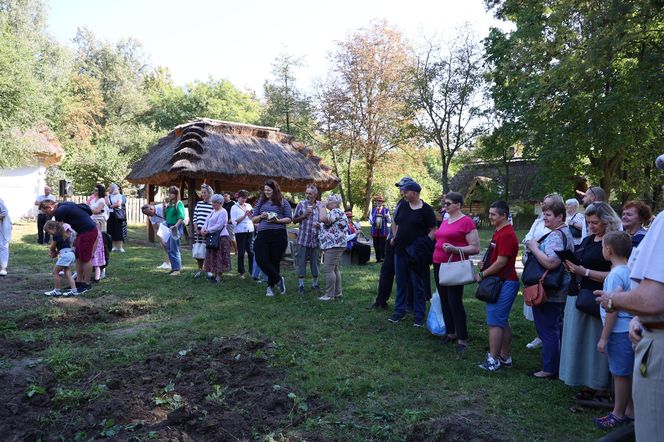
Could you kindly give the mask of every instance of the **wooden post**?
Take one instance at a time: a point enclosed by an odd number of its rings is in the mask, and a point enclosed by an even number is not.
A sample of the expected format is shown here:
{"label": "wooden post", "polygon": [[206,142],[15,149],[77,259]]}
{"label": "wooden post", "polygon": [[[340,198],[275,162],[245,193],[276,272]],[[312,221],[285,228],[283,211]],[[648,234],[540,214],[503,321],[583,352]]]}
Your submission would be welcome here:
{"label": "wooden post", "polygon": [[189,178],[188,183],[188,207],[190,223],[189,226],[191,234],[191,238],[193,239],[194,231],[193,224],[194,226],[194,209],[197,201],[196,188],[196,182],[194,178]]}
{"label": "wooden post", "polygon": [[[156,187],[149,183],[147,185],[147,200],[148,204],[153,204],[155,199],[156,193]],[[148,241],[154,243],[155,241],[155,237],[154,230],[152,227],[149,217],[147,219],[147,225]]]}

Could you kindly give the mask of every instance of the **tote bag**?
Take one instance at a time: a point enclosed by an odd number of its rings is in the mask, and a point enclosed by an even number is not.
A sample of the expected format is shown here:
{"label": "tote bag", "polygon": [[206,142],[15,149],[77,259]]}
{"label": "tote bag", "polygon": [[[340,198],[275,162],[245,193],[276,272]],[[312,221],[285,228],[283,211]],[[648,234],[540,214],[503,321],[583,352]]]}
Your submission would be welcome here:
{"label": "tote bag", "polygon": [[438,276],[438,281],[440,286],[456,286],[469,284],[475,282],[475,275],[472,262],[466,258],[463,252],[460,252],[461,260],[452,262],[453,256],[451,254],[447,263],[441,263],[440,266]]}

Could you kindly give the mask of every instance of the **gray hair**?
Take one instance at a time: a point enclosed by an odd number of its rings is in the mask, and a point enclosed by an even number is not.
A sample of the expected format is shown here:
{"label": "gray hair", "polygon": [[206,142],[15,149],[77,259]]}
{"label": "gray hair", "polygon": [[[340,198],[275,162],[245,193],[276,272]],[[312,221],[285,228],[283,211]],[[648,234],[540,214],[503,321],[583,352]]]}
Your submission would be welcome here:
{"label": "gray hair", "polygon": [[334,202],[337,206],[338,208],[341,204],[341,198],[339,194],[335,194],[333,193],[328,196],[328,201]]}
{"label": "gray hair", "polygon": [[543,199],[542,201],[549,199],[553,201],[562,203],[563,201],[562,197],[557,193],[555,192],[553,193],[547,194]]}
{"label": "gray hair", "polygon": [[207,190],[210,195],[212,195],[214,194],[214,190],[213,189],[210,185],[206,184],[202,184],[201,186],[201,190]]}
{"label": "gray hair", "polygon": [[621,222],[620,218],[610,205],[605,202],[601,201],[599,202],[594,202],[587,207],[585,211],[585,217],[593,215],[598,217],[601,223],[605,225],[607,232],[620,230]]}
{"label": "gray hair", "polygon": [[109,186],[109,193],[115,193],[116,190],[119,190],[119,186],[115,183],[111,183]]}
{"label": "gray hair", "polygon": [[211,204],[212,203],[216,203],[223,204],[224,202],[224,197],[220,194],[213,194],[210,199]]}
{"label": "gray hair", "polygon": [[155,207],[151,204],[145,204],[141,207],[141,211],[144,212],[149,209],[153,209]]}
{"label": "gray hair", "polygon": [[569,199],[568,198],[565,202],[566,205],[573,205],[578,207],[579,205],[579,203],[577,199],[573,198]]}

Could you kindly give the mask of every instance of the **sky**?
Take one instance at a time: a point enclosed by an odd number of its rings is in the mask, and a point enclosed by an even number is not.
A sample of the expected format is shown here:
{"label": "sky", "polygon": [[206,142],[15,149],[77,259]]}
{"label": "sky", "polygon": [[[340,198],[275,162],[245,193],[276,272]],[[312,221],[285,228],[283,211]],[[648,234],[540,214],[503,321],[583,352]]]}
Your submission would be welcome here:
{"label": "sky", "polygon": [[372,20],[386,20],[400,29],[410,39],[416,42],[422,35],[450,38],[458,27],[468,23],[480,39],[487,35],[490,26],[502,26],[485,10],[483,0],[365,0],[306,1],[296,0],[112,0],[46,0],[48,19],[48,32],[62,43],[70,45],[78,27],[88,26],[98,38],[113,42],[131,36],[142,43],[152,65],[168,66],[176,85],[183,85],[196,80],[227,79],[240,89],[249,89],[261,94],[264,81],[272,76],[272,63],[279,54],[285,52],[297,57],[303,57],[305,66],[296,73],[298,86],[309,91],[317,79],[325,78],[329,65],[327,57],[335,48],[335,42],[344,40],[354,30],[369,25]]}

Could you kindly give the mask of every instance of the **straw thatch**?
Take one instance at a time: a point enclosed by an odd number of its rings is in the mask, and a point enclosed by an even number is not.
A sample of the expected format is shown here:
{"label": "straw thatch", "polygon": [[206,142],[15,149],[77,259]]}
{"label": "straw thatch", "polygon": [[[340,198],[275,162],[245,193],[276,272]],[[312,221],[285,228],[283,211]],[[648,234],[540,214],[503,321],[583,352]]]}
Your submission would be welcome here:
{"label": "straw thatch", "polygon": [[[450,185],[451,189],[463,193],[468,199],[478,187],[491,188],[495,190],[505,189],[506,176],[504,164],[495,162],[479,162],[466,164],[451,180]],[[538,167],[534,160],[524,159],[514,159],[509,162],[509,194],[510,200],[529,201],[537,201],[542,195],[534,195]]]}
{"label": "straw thatch", "polygon": [[40,164],[47,167],[58,163],[63,159],[65,152],[56,136],[46,127],[38,127],[26,130],[22,133],[18,134],[18,137],[28,150],[33,154]]}
{"label": "straw thatch", "polygon": [[313,151],[277,129],[208,119],[198,120],[178,126],[154,145],[143,158],[134,165],[127,179],[134,184],[176,185],[184,180],[207,181],[227,190],[234,190],[242,188],[258,189],[267,178],[277,179],[283,191],[303,191],[308,183],[315,183],[321,191],[337,187],[339,179],[331,172],[331,168],[322,164],[322,159],[313,155]]}

